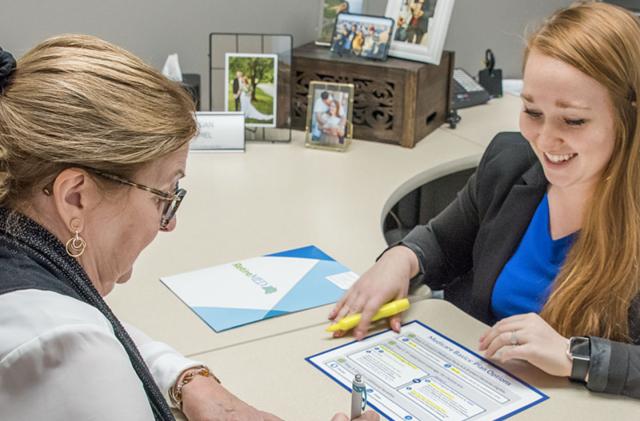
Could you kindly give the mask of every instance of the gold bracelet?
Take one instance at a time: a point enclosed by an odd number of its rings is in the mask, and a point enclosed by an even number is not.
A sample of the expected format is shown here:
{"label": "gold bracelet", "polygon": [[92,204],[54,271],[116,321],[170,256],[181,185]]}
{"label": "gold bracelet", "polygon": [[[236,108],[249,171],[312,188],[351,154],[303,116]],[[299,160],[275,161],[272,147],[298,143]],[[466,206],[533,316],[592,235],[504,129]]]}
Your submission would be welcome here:
{"label": "gold bracelet", "polygon": [[221,383],[219,379],[210,371],[208,367],[202,365],[197,367],[192,367],[184,371],[178,378],[178,380],[174,386],[170,388],[168,393],[172,403],[182,411],[183,402],[182,399],[183,388],[197,376],[210,377],[214,379],[217,383]]}

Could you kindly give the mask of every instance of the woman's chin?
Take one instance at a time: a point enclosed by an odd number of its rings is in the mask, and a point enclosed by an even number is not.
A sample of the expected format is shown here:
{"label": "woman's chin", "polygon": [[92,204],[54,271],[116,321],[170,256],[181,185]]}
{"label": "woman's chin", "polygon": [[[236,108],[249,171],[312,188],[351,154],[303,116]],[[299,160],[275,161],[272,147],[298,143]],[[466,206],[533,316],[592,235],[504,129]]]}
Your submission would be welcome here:
{"label": "woman's chin", "polygon": [[127,272],[120,276],[116,281],[117,284],[121,284],[126,282],[131,278],[132,272],[132,268],[130,268]]}

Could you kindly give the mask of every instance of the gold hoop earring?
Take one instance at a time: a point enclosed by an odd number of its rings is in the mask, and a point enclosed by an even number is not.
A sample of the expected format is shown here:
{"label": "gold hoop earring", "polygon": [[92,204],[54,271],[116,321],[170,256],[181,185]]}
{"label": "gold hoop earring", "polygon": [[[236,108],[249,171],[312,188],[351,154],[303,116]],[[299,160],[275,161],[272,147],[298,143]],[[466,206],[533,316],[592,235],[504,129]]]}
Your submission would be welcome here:
{"label": "gold hoop earring", "polygon": [[79,236],[79,232],[76,230],[74,236],[67,241],[65,246],[67,254],[72,257],[77,258],[81,256],[84,252],[86,248],[86,242],[83,238]]}

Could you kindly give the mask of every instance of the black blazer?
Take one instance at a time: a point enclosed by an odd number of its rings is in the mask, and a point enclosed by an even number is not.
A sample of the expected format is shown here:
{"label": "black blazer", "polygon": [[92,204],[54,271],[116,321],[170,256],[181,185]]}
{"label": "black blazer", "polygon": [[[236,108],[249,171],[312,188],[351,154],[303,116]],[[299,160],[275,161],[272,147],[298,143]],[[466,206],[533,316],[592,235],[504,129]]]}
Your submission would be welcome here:
{"label": "black blazer", "polygon": [[[494,324],[496,319],[491,310],[491,298],[495,282],[503,267],[516,250],[548,185],[541,165],[527,141],[518,133],[500,133],[492,141],[485,152],[477,169],[452,203],[428,223],[415,228],[400,242],[415,252],[420,263],[421,275],[417,278],[434,289],[443,289],[456,279],[463,283],[462,287],[470,291],[469,307],[463,309],[476,318],[488,324]],[[630,395],[640,398],[640,346],[613,342],[600,338],[592,338],[592,362],[590,370],[588,387],[595,391]],[[640,343],[640,300],[636,299],[630,309],[631,335],[635,343]],[[580,336],[582,332],[575,332],[574,336]]]}

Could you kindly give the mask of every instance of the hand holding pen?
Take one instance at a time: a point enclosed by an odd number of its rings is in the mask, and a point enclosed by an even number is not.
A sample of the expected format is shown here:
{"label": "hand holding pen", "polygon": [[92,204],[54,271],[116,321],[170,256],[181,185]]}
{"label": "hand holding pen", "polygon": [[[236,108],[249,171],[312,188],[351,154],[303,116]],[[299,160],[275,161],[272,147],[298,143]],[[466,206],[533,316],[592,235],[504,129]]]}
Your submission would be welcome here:
{"label": "hand holding pen", "polygon": [[[408,248],[404,246],[397,246],[386,251],[380,258],[349,290],[338,302],[329,315],[330,320],[339,321],[350,314],[361,313],[361,318],[354,332],[355,339],[359,340],[364,337],[374,316],[385,303],[406,298],[408,294],[409,280],[419,272],[419,265],[416,255]],[[401,324],[401,314],[396,314],[389,317],[389,327],[399,333]],[[345,331],[339,330],[333,333],[334,337],[344,336]]]}

